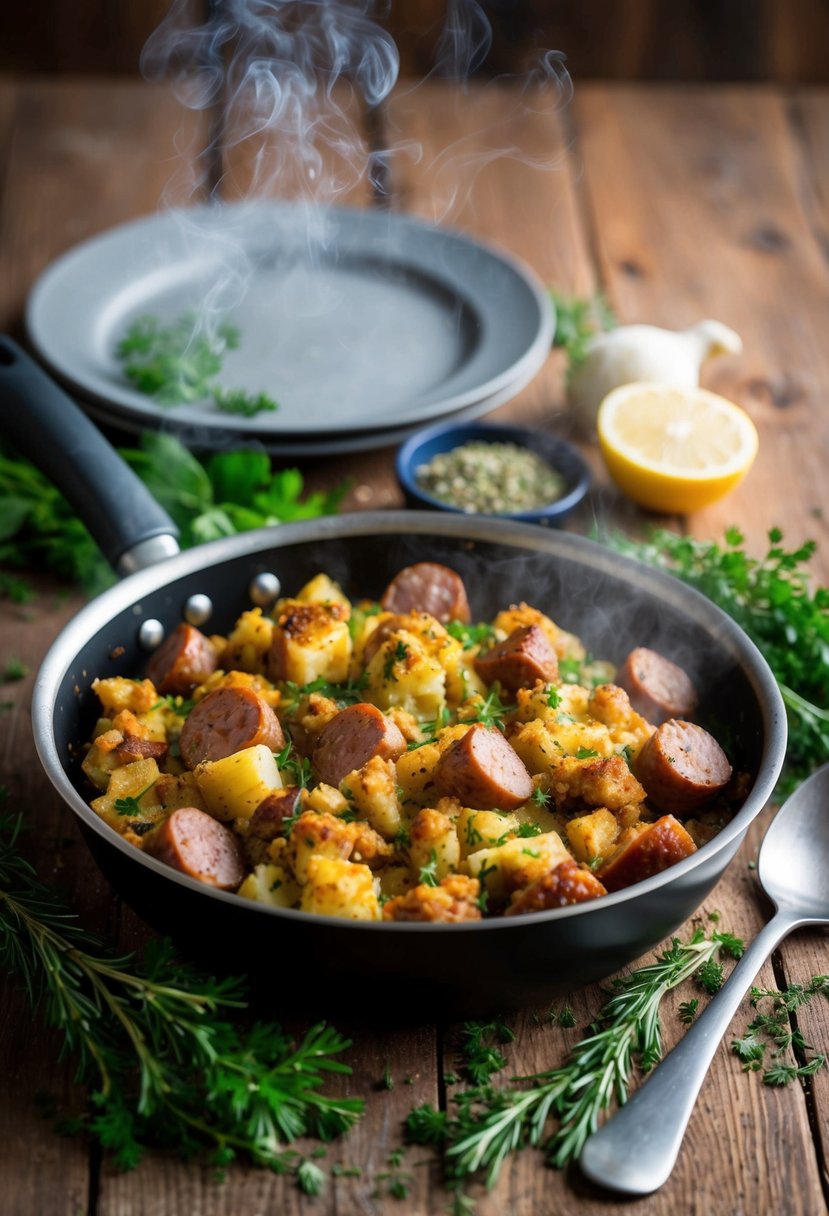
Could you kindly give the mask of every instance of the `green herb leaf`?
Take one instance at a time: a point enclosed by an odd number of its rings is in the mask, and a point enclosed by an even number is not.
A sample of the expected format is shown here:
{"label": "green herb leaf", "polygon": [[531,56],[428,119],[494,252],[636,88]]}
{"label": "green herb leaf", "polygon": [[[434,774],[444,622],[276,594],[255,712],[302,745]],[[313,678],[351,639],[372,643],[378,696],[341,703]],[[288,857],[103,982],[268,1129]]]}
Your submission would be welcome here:
{"label": "green herb leaf", "polygon": [[243,1032],[226,1018],[246,1004],[239,979],[208,979],[191,966],[175,961],[168,941],[150,942],[141,963],[131,955],[118,955],[80,927],[70,910],[39,879],[17,850],[21,817],[0,816],[0,964],[18,977],[31,1003],[63,1036],[66,1050],[75,1060],[78,1080],[90,1088],[90,1110],[83,1116],[62,1119],[63,1131],[87,1133],[109,1152],[118,1168],[134,1168],[147,1148],[159,1146],[187,1157],[206,1149],[219,1169],[239,1155],[254,1164],[296,1174],[298,1184],[309,1193],[317,1193],[325,1176],[311,1162],[303,1161],[287,1146],[301,1135],[328,1140],[348,1130],[362,1114],[360,1099],[328,1096],[322,1087],[329,1074],[351,1072],[339,1058],[351,1044],[321,1022],[296,1043],[277,1023],[255,1023]]}

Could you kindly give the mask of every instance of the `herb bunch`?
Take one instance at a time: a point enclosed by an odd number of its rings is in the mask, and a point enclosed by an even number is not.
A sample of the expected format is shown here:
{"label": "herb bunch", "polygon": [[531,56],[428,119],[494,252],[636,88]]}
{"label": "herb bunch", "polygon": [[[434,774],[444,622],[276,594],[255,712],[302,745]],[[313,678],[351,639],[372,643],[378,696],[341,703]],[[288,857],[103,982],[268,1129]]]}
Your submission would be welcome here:
{"label": "herb bunch", "polygon": [[[806,1054],[813,1049],[805,1042],[801,1029],[792,1023],[792,1015],[820,994],[829,1000],[829,975],[816,975],[807,984],[791,983],[784,992],[751,987],[751,1004],[757,1011],[743,1036],[732,1041],[732,1050],[742,1062],[745,1071],[763,1071],[763,1083],[772,1086],[783,1086],[796,1079],[813,1075],[825,1066],[827,1058],[823,1053]],[[797,1064],[798,1057],[804,1062]]]}
{"label": "herb bunch", "polygon": [[351,1072],[339,1058],[351,1043],[325,1024],[314,1025],[297,1044],[275,1023],[255,1023],[243,1032],[227,1016],[246,1007],[239,979],[214,980],[173,959],[168,941],[151,943],[141,964],[131,955],[118,955],[79,925],[70,910],[41,882],[17,848],[21,817],[0,816],[0,964],[18,978],[31,1002],[64,1037],[64,1053],[76,1059],[76,1078],[90,1089],[90,1111],[83,1116],[62,1121],[63,1131],[87,1133],[111,1154],[119,1168],[134,1168],[147,1147],[162,1147],[187,1157],[206,1150],[220,1169],[238,1157],[280,1172],[295,1173],[299,1186],[319,1185],[318,1170],[287,1146],[305,1134],[328,1141],[350,1129],[364,1111],[361,1099],[327,1096],[322,1087],[331,1075]]}
{"label": "herb bunch", "polygon": [[744,536],[735,527],[725,531],[724,542],[700,541],[657,529],[645,543],[618,536],[609,539],[614,548],[676,575],[724,609],[744,630],[763,653],[779,685],[787,709],[789,724],[787,767],[780,791],[786,794],[829,757],[829,587],[812,588],[807,567],[817,548],[811,540],[794,549],[785,549],[779,528],[768,533],[769,549],[759,560],[747,555]]}
{"label": "herb bunch", "polygon": [[[159,432],[143,433],[140,448],[121,449],[121,454],[180,528],[182,547],[282,522],[312,518],[336,512],[348,486],[326,493],[305,494],[302,474],[294,467],[272,473],[268,456],[260,451],[238,450],[215,453],[202,463],[171,435]],[[0,448],[0,562],[16,568],[45,566],[95,592],[112,582],[113,577],[90,535],[58,490],[31,463]]]}
{"label": "herb bunch", "polygon": [[236,327],[226,323],[219,324],[213,334],[201,328],[196,314],[186,313],[166,323],[156,316],[142,316],[132,323],[116,348],[116,355],[123,365],[124,374],[140,392],[153,398],[161,404],[170,406],[200,401],[210,396],[220,410],[249,417],[263,411],[275,411],[278,403],[265,393],[251,394],[242,389],[220,387],[214,379],[222,371],[224,352],[240,347],[240,333]]}
{"label": "herb bunch", "polygon": [[[659,1010],[665,994],[695,975],[700,986],[712,993],[723,984],[721,956],[740,957],[744,944],[730,934],[717,932],[708,937],[698,929],[686,944],[675,939],[656,961],[614,981],[613,989],[586,1037],[576,1044],[568,1060],[558,1069],[530,1076],[513,1077],[510,1088],[484,1084],[453,1093],[454,1113],[439,1111],[426,1104],[411,1111],[406,1124],[407,1136],[413,1143],[434,1145],[439,1149],[447,1182],[456,1187],[482,1172],[488,1186],[493,1187],[510,1153],[529,1146],[543,1149],[549,1163],[559,1169],[577,1157],[613,1100],[625,1102],[635,1066],[646,1073],[662,1056]],[[556,1131],[548,1131],[551,1119],[558,1120]]]}

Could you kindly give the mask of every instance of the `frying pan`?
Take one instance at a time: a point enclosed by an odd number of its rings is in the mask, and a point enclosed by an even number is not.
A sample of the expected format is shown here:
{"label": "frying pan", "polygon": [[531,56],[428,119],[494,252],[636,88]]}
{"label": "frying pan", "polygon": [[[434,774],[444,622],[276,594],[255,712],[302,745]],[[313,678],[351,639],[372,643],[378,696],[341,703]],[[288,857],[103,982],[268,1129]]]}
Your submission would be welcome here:
{"label": "frying pan", "polygon": [[[73,503],[123,580],[83,608],[54,641],[37,676],[33,702],[33,726],[38,753],[49,778],[76,817],[95,859],[112,886],[148,922],[213,969],[246,970],[259,993],[285,1006],[340,1009],[388,1019],[392,983],[401,1008],[411,1015],[462,1016],[539,1003],[611,974],[672,933],[693,913],[723,873],[752,821],[771,795],[784,757],[787,719],[777,685],[761,654],[728,616],[677,580],[579,537],[531,525],[418,511],[360,513],[262,529],[178,553],[173,524],[93,425],[13,342],[0,337],[0,392],[4,430],[15,445],[43,468]],[[487,619],[507,604],[524,598],[583,639],[592,654],[619,663],[634,645],[644,644],[669,655],[687,669],[703,693],[699,716],[724,744],[736,769],[751,774],[751,792],[732,822],[694,855],[657,876],[593,902],[526,916],[454,925],[349,921],[260,905],[202,885],[144,854],[113,833],[91,810],[79,759],[99,710],[90,686],[94,677],[141,675],[148,659],[148,646],[187,616],[211,633],[226,631],[276,575],[285,594],[293,594],[318,571],[326,571],[352,596],[377,597],[399,568],[423,558],[443,562],[462,574],[476,619]]]}

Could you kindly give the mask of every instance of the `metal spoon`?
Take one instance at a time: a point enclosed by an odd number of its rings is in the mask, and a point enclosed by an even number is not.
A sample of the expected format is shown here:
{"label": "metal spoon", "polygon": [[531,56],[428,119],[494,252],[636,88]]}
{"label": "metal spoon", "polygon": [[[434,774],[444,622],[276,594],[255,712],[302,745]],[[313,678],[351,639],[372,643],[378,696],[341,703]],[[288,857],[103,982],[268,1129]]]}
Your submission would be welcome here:
{"label": "metal spoon", "polygon": [[761,885],[778,910],[737,964],[727,982],[678,1044],[623,1108],[588,1139],[580,1157],[581,1170],[590,1180],[627,1195],[647,1195],[664,1184],[673,1169],[695,1101],[720,1041],[760,967],[780,941],[795,928],[811,924],[829,924],[829,885],[825,876],[829,859],[829,764],[812,775],[784,804],[768,829],[759,854],[758,871]]}

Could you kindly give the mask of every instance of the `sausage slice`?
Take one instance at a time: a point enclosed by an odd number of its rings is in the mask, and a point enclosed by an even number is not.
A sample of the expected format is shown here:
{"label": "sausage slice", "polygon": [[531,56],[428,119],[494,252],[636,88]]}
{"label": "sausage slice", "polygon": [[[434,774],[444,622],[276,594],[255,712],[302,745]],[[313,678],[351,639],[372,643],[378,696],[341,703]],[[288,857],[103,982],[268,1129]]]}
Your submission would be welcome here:
{"label": "sausage slice", "polygon": [[536,623],[515,629],[506,639],[473,660],[476,672],[485,683],[490,684],[498,680],[503,688],[513,692],[523,687],[531,687],[539,680],[550,683],[558,678],[558,663],[556,654],[544,631]]}
{"label": "sausage slice", "polygon": [[385,610],[401,614],[417,611],[427,612],[442,623],[456,619],[468,624],[471,616],[466,590],[463,581],[455,571],[439,563],[422,562],[402,569],[389,583],[380,601]]}
{"label": "sausage slice", "polygon": [[475,809],[513,809],[525,803],[532,796],[533,788],[530,774],[517,754],[497,728],[478,723],[452,744],[441,755],[434,769],[434,782],[440,794],[458,799],[463,806]]}
{"label": "sausage slice", "polygon": [[651,803],[660,810],[683,816],[688,815],[723,789],[731,779],[732,767],[718,742],[701,726],[682,720],[670,719],[659,726],[638,754],[634,767],[636,776],[644,787]]}
{"label": "sausage slice", "polygon": [[186,766],[192,770],[201,762],[221,759],[258,744],[265,744],[275,753],[284,747],[285,741],[281,726],[272,708],[253,689],[242,687],[224,687],[211,692],[198,703],[187,717],[180,735],[181,756]]}
{"label": "sausage slice", "polygon": [[154,653],[147,667],[147,676],[161,694],[188,696],[196,686],[204,682],[217,668],[217,656],[207,637],[191,624],[182,623],[162,643]]}
{"label": "sausage slice", "polygon": [[664,870],[696,851],[696,845],[681,823],[671,815],[666,815],[641,831],[632,835],[625,845],[614,854],[608,862],[597,871],[596,878],[611,892],[632,885]]}
{"label": "sausage slice", "polygon": [[361,768],[374,757],[395,760],[407,751],[406,739],[396,724],[384,715],[380,709],[370,703],[359,703],[343,709],[332,718],[321,731],[312,754],[312,763],[321,781],[336,787],[348,773]]}
{"label": "sausage slice", "polygon": [[184,874],[210,885],[225,890],[235,890],[246,876],[241,845],[233,832],[203,811],[194,807],[177,808],[158,828],[144,838],[143,850]]}
{"label": "sausage slice", "polygon": [[685,718],[696,709],[698,702],[697,690],[685,671],[666,657],[646,647],[637,647],[630,653],[617,674],[615,683],[627,692],[633,708],[651,722],[658,724],[670,717]]}
{"label": "sausage slice", "polygon": [[283,834],[283,822],[296,814],[302,790],[297,786],[289,786],[277,793],[268,795],[257,807],[250,819],[248,827],[248,835],[266,841],[272,841]]}
{"label": "sausage slice", "polygon": [[552,870],[527,886],[513,893],[510,906],[504,913],[508,916],[538,912],[582,902],[607,894],[607,890],[587,867],[571,859],[560,863]]}

